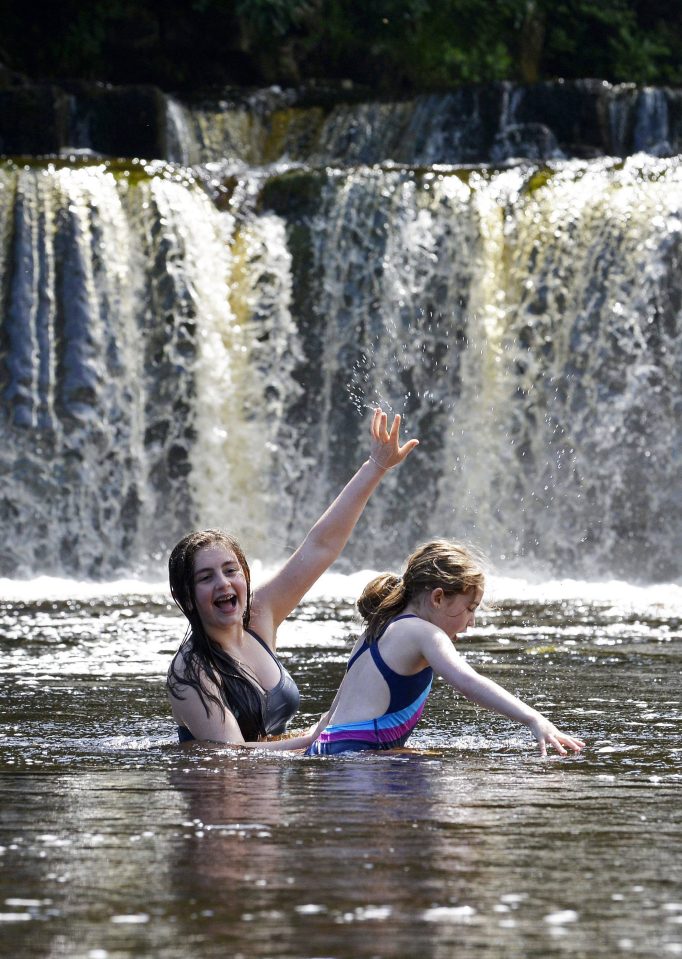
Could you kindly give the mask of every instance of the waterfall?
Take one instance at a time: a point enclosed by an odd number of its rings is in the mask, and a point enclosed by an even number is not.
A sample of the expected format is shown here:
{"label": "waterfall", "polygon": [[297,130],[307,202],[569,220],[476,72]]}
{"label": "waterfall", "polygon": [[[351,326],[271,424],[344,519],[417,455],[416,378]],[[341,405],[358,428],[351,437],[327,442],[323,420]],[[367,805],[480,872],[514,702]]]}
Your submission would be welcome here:
{"label": "waterfall", "polygon": [[612,85],[595,79],[521,86],[506,82],[461,88],[439,94],[423,94],[407,100],[358,102],[358,96],[309,91],[271,89],[182,104],[169,100],[165,158],[196,163],[230,162],[250,166],[281,162],[320,166],[349,167],[390,162],[412,166],[425,165],[509,164],[524,159],[538,162],[609,155],[624,157],[644,151],[659,157],[682,153],[682,91],[668,88],[639,88],[633,84]]}
{"label": "waterfall", "polygon": [[[231,523],[250,549],[264,548],[264,532],[282,503],[268,494],[276,473],[286,475],[294,438],[284,423],[286,410],[301,391],[291,372],[300,355],[290,311],[291,273],[283,220],[271,214],[242,219],[257,185],[246,176],[232,198],[242,217],[218,210],[204,189],[184,170],[159,164],[70,163],[22,166],[7,162],[0,170],[0,219],[3,313],[0,382],[2,406],[0,462],[6,479],[0,499],[4,536],[0,562],[2,575],[23,575],[36,571],[68,572],[93,576],[160,568],[173,541],[193,527]],[[262,494],[253,498],[254,481]]]}
{"label": "waterfall", "polygon": [[[288,551],[365,456],[368,410],[376,401],[405,415],[406,435],[420,436],[420,449],[381,485],[346,555],[353,564],[395,566],[416,542],[435,535],[467,539],[480,545],[499,569],[656,580],[679,577],[682,524],[681,442],[682,162],[639,154],[623,162],[610,158],[515,164],[501,170],[433,164],[248,166],[244,161],[188,167],[136,161],[58,160],[0,163],[0,365],[2,466],[0,575],[46,572],[102,577],[128,571],[158,574],[175,540],[193,526],[228,525],[256,558],[273,561]],[[393,113],[395,144],[406,144],[424,118]],[[178,159],[192,158],[187,114],[175,115]],[[242,109],[228,136],[265,142]],[[366,143],[378,150],[371,110],[356,115]],[[508,103],[510,123],[522,107]]]}
{"label": "waterfall", "polygon": [[167,153],[169,161],[184,166],[190,166],[198,161],[190,127],[191,123],[190,114],[186,107],[174,98],[169,96],[166,105],[166,131]]}
{"label": "waterfall", "polygon": [[[221,218],[203,191],[167,171],[152,173],[106,165],[36,165],[19,168],[9,162],[0,170],[1,226],[3,241],[3,307],[1,385],[3,401],[1,461],[5,478],[0,503],[4,537],[0,568],[6,576],[48,570],[100,576],[134,568],[165,551],[168,529],[180,533],[196,520],[188,480],[194,433],[196,326],[199,314],[227,309],[223,292],[205,288],[207,261],[197,246],[206,238],[191,231],[194,223],[213,224]],[[163,218],[170,208],[182,206],[181,220]]]}
{"label": "waterfall", "polygon": [[1,458],[5,479],[0,505],[4,532],[1,566],[7,574],[59,563],[68,568],[97,570],[102,561],[97,531],[118,517],[108,548],[125,553],[133,533],[129,519],[141,494],[138,455],[142,429],[134,397],[141,374],[139,333],[133,321],[133,307],[138,291],[124,252],[134,242],[112,175],[94,176],[90,169],[27,168],[5,171],[2,180],[2,233],[5,240],[4,319],[2,334],[3,433]]}
{"label": "waterfall", "polygon": [[664,90],[649,88],[645,88],[640,91],[637,101],[636,116],[633,139],[635,151],[644,151],[656,155],[666,156],[671,154],[669,115],[668,100]]}
{"label": "waterfall", "polygon": [[[423,438],[422,447],[369,507],[369,530],[375,556],[402,554],[406,543],[431,535],[463,536],[484,545],[495,560],[507,564],[543,564],[587,575],[678,576],[682,502],[679,474],[680,424],[680,281],[678,273],[682,200],[680,161],[654,161],[642,156],[623,165],[607,161],[562,164],[554,171],[517,168],[507,171],[384,171],[368,168],[325,176],[317,210],[307,218],[311,256],[303,284],[308,302],[298,305],[301,315],[310,314],[302,344],[314,373],[305,385],[321,429],[328,423],[338,441],[322,454],[323,471],[308,469],[317,451],[307,438],[295,494],[311,520],[327,475],[340,482],[346,465],[362,442],[363,425],[349,425],[339,397],[345,387],[360,406],[377,399],[406,414],[408,430]],[[290,229],[302,246],[301,223],[293,210]],[[269,185],[270,202],[279,209],[276,184]]]}

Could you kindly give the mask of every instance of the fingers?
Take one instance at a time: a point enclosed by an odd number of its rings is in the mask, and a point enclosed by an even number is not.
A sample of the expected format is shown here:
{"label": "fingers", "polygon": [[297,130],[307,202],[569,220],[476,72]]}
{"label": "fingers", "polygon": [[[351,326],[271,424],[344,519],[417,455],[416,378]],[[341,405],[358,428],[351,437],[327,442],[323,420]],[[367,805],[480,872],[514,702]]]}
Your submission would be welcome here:
{"label": "fingers", "polygon": [[564,734],[557,731],[556,734],[550,734],[543,736],[538,740],[541,756],[547,756],[547,746],[550,745],[562,756],[568,755],[568,748],[576,753],[580,752],[586,745],[584,741]]}
{"label": "fingers", "polygon": [[401,446],[399,442],[399,433],[402,420],[400,414],[396,414],[391,427],[390,434],[387,434],[387,441],[391,443],[395,448],[400,462],[419,444],[419,439],[411,439]]}
{"label": "fingers", "polygon": [[399,433],[401,419],[400,414],[396,414],[392,424],[390,434],[387,428],[388,416],[381,408],[377,407],[373,411],[371,427],[371,434],[374,439],[384,443],[390,440],[396,441]]}
{"label": "fingers", "polygon": [[558,738],[554,736],[548,737],[548,741],[556,750],[559,754],[563,756],[567,755],[567,751],[562,744]]}
{"label": "fingers", "polygon": [[374,444],[374,453],[379,456],[380,461],[378,465],[385,470],[402,462],[420,442],[416,439],[410,439],[401,446],[399,434],[402,421],[401,414],[396,414],[393,418],[389,433],[388,426],[388,415],[379,408],[375,408],[373,412],[370,430],[372,440]]}
{"label": "fingers", "polygon": [[385,421],[386,416],[380,408],[374,408],[373,413],[371,427],[371,435],[374,440],[379,440],[380,436],[380,428],[382,417],[383,417]]}
{"label": "fingers", "polygon": [[554,738],[561,744],[576,752],[578,752],[586,746],[585,742],[575,737],[564,734],[560,732],[557,732]]}
{"label": "fingers", "polygon": [[371,429],[371,434],[373,438],[383,443],[392,443],[401,454],[405,456],[414,449],[419,442],[417,439],[411,439],[401,446],[399,443],[399,435],[402,422],[401,414],[395,414],[390,430],[388,430],[388,415],[378,407],[373,410]]}
{"label": "fingers", "polygon": [[562,732],[540,715],[538,722],[531,727],[538,743],[541,757],[546,757],[549,746],[561,756],[566,756],[570,750],[577,754],[585,746],[584,742],[576,737],[570,736]]}
{"label": "fingers", "polygon": [[419,439],[411,439],[397,449],[400,456],[402,460],[415,448],[419,445]]}
{"label": "fingers", "polygon": [[400,419],[398,414],[394,419],[394,421],[390,435],[387,429],[387,414],[382,412],[380,423],[380,438],[383,443],[386,443],[393,439],[395,435],[394,433],[395,421],[398,420],[398,428]]}
{"label": "fingers", "polygon": [[373,412],[371,427],[371,437],[379,442],[386,443],[389,439],[389,435],[387,429],[387,414],[377,407]]}
{"label": "fingers", "polygon": [[541,737],[538,741],[540,756],[543,758],[547,756],[547,746],[551,745],[558,751],[560,755],[566,755],[567,753],[559,741],[553,736],[549,735],[545,737]]}

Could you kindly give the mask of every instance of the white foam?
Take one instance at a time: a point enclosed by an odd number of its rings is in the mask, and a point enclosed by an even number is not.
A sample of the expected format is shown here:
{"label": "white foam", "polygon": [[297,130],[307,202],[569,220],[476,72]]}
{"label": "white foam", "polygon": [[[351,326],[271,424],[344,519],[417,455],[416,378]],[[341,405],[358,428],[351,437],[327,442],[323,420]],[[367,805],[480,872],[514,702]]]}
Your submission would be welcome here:
{"label": "white foam", "polygon": [[151,596],[164,596],[170,598],[167,582],[153,582],[134,579],[123,579],[105,582],[86,581],[48,576],[40,576],[32,579],[20,580],[0,578],[0,601],[28,601],[77,599],[82,600],[134,595]]}
{"label": "white foam", "polygon": [[[621,580],[591,581],[571,579],[552,579],[544,580],[519,577],[494,576],[489,578],[486,599],[503,605],[506,600],[546,603],[568,601],[611,605],[620,610],[640,610],[659,608],[662,613],[682,612],[682,585],[675,583],[636,585]],[[0,577],[0,601],[34,601],[60,599],[86,600],[122,596],[146,596],[170,599],[167,581],[130,578],[101,582],[46,576],[19,581]],[[377,571],[370,569],[363,569],[350,574],[331,572],[324,574],[307,593],[306,600],[345,601],[354,602]],[[254,562],[251,579],[256,586],[273,574],[273,569]]]}

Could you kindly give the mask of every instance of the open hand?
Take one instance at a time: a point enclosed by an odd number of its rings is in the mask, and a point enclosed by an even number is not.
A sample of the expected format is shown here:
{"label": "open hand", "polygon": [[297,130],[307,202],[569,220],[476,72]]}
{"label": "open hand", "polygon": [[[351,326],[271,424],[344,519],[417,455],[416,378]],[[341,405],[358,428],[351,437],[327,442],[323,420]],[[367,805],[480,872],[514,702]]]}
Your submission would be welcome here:
{"label": "open hand", "polygon": [[419,439],[410,439],[404,444],[400,446],[399,435],[401,420],[400,414],[396,414],[389,432],[387,428],[387,414],[377,407],[373,412],[371,427],[372,446],[370,456],[374,463],[382,469],[387,470],[401,463],[418,444]]}
{"label": "open hand", "polygon": [[547,746],[552,746],[561,755],[567,755],[569,749],[576,753],[580,752],[586,744],[581,740],[563,733],[544,717],[540,716],[538,720],[529,725],[538,743],[541,756],[547,756]]}

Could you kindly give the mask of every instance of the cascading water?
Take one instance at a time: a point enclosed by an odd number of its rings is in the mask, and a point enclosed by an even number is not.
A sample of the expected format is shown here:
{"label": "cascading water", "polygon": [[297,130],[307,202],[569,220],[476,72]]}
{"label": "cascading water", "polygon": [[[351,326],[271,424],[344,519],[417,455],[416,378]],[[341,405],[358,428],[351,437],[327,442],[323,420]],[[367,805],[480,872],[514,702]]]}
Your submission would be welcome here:
{"label": "cascading water", "polygon": [[[328,167],[324,150],[340,151],[343,130],[331,119],[307,141],[319,165],[246,166],[243,155],[280,156],[305,132],[303,120],[283,104],[280,125],[257,126],[242,107],[217,130],[195,112],[175,110],[173,140],[178,161],[206,162],[210,134],[223,146],[228,131],[240,160],[186,168],[158,164],[58,161],[0,167],[0,268],[3,314],[0,367],[3,404],[0,574],[51,572],[103,576],[130,569],[158,571],[176,538],[194,525],[226,525],[243,538],[248,550],[268,563],[285,553],[360,461],[366,446],[366,408],[377,401],[406,415],[406,433],[420,436],[422,447],[374,498],[348,554],[356,565],[396,565],[417,540],[436,535],[464,537],[484,547],[498,568],[528,567],[570,575],[667,579],[681,575],[682,485],[680,481],[682,165],[678,159],[555,161],[550,168],[526,163],[503,169],[459,169],[434,163],[435,123],[418,144],[413,131],[426,128],[426,100],[413,112],[393,113],[395,150],[405,151],[411,139],[425,166]],[[381,147],[370,107],[356,112],[357,159]]]}
{"label": "cascading water", "polygon": [[[36,567],[97,570],[103,548],[109,556],[127,555],[135,530],[131,518],[142,496],[139,452],[142,428],[136,396],[143,373],[139,331],[133,319],[138,290],[127,252],[135,242],[112,175],[95,175],[88,169],[27,169],[3,171],[2,233],[4,242],[3,406],[2,462],[4,478],[1,508],[3,523],[2,570],[17,574]],[[107,542],[96,544],[102,528],[111,530]]]}
{"label": "cascading water", "polygon": [[[2,461],[4,480],[1,504],[3,528],[2,573],[12,576],[43,569],[102,576],[133,566],[167,544],[165,529],[185,529],[194,514],[188,482],[192,424],[196,312],[205,310],[211,294],[202,288],[196,262],[198,250],[192,222],[209,223],[220,218],[203,192],[165,178],[102,166],[17,168],[10,164],[2,168],[2,207],[4,321],[2,335]],[[185,215],[181,223],[165,221],[163,214],[181,203]]]}
{"label": "cascading water", "polygon": [[[171,167],[110,164],[17,167],[10,163],[1,170],[0,207],[3,259],[4,321],[2,331],[2,469],[5,480],[0,502],[4,536],[0,570],[5,576],[44,571],[100,576],[132,570],[159,572],[170,544],[195,525],[230,523],[252,548],[259,548],[269,523],[268,490],[273,463],[278,463],[275,430],[283,438],[281,391],[299,394],[289,372],[298,355],[288,304],[291,279],[282,222],[270,214],[237,225],[234,215],[217,210],[207,195],[186,172]],[[255,476],[263,491],[252,497]]]}
{"label": "cascading water", "polygon": [[499,173],[362,169],[327,177],[320,193],[319,211],[308,221],[313,255],[305,285],[311,332],[303,345],[309,359],[324,357],[306,389],[322,424],[329,422],[338,441],[326,452],[322,474],[301,469],[302,501],[319,504],[318,486],[328,473],[340,481],[347,461],[362,442],[362,424],[349,425],[339,397],[347,383],[360,406],[376,398],[408,414],[409,429],[425,441],[391,488],[369,506],[374,555],[386,560],[423,535],[465,536],[483,545],[496,561],[545,564],[588,575],[670,576],[679,574],[678,546],[682,529],[682,493],[679,475],[680,423],[680,257],[682,185],[680,163],[642,158],[620,165],[610,161],[564,164],[554,173],[517,168]]}

